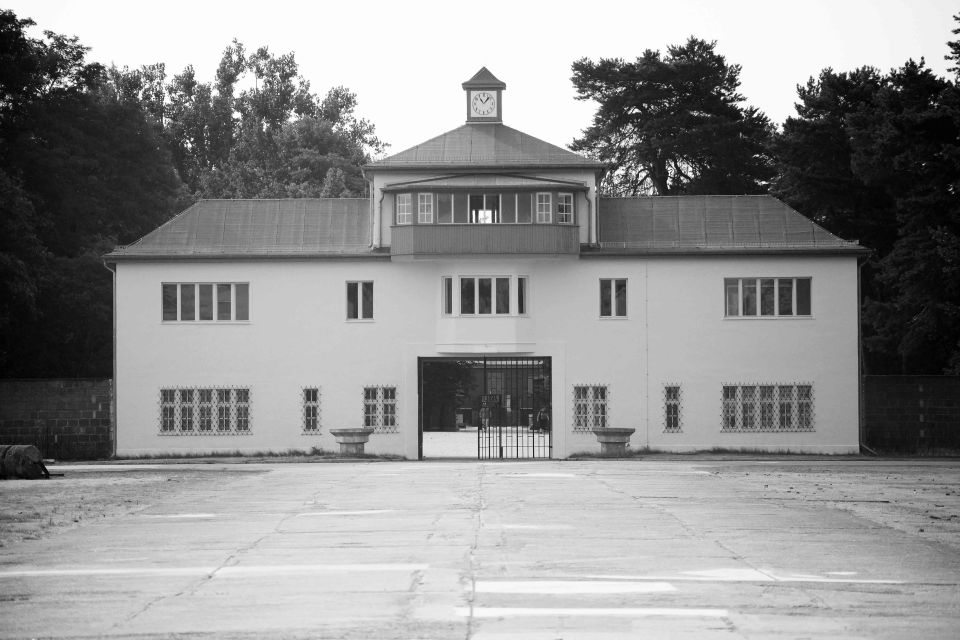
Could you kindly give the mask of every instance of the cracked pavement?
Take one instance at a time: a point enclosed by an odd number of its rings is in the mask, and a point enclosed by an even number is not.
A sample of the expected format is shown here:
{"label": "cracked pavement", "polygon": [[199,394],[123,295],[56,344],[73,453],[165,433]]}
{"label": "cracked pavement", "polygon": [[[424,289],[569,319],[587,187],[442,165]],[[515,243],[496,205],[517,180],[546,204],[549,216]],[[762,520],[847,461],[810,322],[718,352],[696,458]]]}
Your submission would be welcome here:
{"label": "cracked pavement", "polygon": [[[176,637],[189,638],[316,638],[613,639],[642,637],[701,638],[954,638],[960,625],[960,460],[910,461],[688,456],[645,459],[484,463],[474,461],[301,464],[216,464],[61,466],[65,476],[50,482],[84,484],[92,497],[102,476],[119,502],[136,505],[0,546],[0,638]],[[0,483],[0,500],[53,485]],[[177,483],[131,483],[125,495],[118,478],[150,473]]]}

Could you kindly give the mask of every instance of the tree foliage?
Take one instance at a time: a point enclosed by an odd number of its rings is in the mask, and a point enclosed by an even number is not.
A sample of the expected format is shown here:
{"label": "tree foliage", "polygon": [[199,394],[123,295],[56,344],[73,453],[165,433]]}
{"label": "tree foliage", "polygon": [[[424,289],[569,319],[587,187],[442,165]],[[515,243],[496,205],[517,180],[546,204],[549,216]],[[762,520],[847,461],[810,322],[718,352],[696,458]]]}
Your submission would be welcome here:
{"label": "tree foliage", "polygon": [[767,117],[755,108],[740,106],[745,98],[738,93],[740,66],[729,64],[716,50],[716,43],[691,37],[684,45],[669,46],[666,55],[648,49],[632,63],[622,59],[578,60],[573,65],[573,82],[580,100],[595,100],[599,105],[592,124],[571,148],[588,153],[612,166],[604,180],[603,190],[610,195],[742,194],[764,192],[773,173],[767,147],[773,130]]}
{"label": "tree foliage", "polygon": [[29,37],[27,31],[34,23],[0,10],[0,247],[0,273],[3,283],[0,298],[0,368],[6,376],[69,376],[108,375],[112,368],[111,278],[98,257],[118,243],[130,242],[167,219],[185,200],[186,193],[172,166],[160,133],[140,99],[129,87],[118,88],[101,65],[84,61],[87,50],[76,38],[45,32],[43,39]]}
{"label": "tree foliage", "polygon": [[191,65],[169,78],[162,62],[131,70],[86,62],[87,49],[77,39],[45,31],[42,38],[29,36],[34,21],[18,18],[12,11],[0,10],[0,370],[4,376],[110,376],[112,369],[112,279],[101,258],[116,245],[130,243],[155,228],[199,197],[281,197],[362,195],[365,187],[359,168],[385,146],[376,137],[373,124],[356,116],[356,95],[338,86],[319,99],[300,75],[293,53],[275,56],[264,46],[249,54],[236,40],[225,50],[212,83],[198,80]]}
{"label": "tree foliage", "polygon": [[224,51],[213,82],[200,82],[190,65],[163,86],[163,65],[154,65],[136,70],[110,70],[115,83],[151,106],[150,114],[156,114],[181,179],[197,198],[318,197],[328,172],[337,168],[344,174],[345,196],[363,195],[366,187],[360,168],[387,147],[375,135],[375,128],[369,121],[356,117],[357,96],[344,87],[334,87],[322,99],[311,92],[309,82],[301,76],[293,52],[277,56],[264,46],[249,54],[243,44],[235,40]]}
{"label": "tree foliage", "polygon": [[863,316],[867,370],[876,373],[960,373],[960,132],[960,91],[955,82],[935,76],[923,63],[910,61],[884,75],[868,66],[846,74],[827,69],[798,90],[797,116],[787,119],[775,146],[780,168],[774,193],[841,237],[856,239],[876,252],[863,269]]}

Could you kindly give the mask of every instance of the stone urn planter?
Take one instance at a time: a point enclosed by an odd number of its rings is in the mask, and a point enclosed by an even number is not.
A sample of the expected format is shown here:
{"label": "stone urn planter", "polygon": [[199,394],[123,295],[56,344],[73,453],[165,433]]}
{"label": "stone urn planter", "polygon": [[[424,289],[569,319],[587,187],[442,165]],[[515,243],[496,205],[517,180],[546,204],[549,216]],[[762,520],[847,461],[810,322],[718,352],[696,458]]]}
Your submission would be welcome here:
{"label": "stone urn planter", "polygon": [[592,430],[601,446],[601,455],[613,457],[617,457],[626,455],[626,448],[631,436],[635,432],[635,428],[610,427],[605,428],[598,428]]}
{"label": "stone urn planter", "polygon": [[365,445],[368,441],[371,434],[374,433],[374,429],[369,427],[358,428],[331,429],[330,433],[335,437],[336,441],[340,446],[340,455],[363,455]]}

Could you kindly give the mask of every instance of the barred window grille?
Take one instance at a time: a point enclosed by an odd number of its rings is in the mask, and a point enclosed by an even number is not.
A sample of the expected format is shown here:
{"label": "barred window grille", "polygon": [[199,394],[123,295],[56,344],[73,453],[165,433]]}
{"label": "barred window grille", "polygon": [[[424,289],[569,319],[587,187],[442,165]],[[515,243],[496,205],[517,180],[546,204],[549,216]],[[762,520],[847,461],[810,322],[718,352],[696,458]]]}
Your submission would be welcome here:
{"label": "barred window grille", "polygon": [[588,432],[595,428],[607,428],[609,393],[607,385],[593,384],[577,385],[573,386],[574,420],[574,432]]}
{"label": "barred window grille", "polygon": [[749,384],[737,385],[729,384],[722,387],[722,432],[759,432],[814,431],[813,388],[811,384]]}
{"label": "barred window grille", "polygon": [[397,392],[395,386],[369,386],[363,388],[363,426],[374,428],[377,433],[397,433]]}
{"label": "barred window grille", "polygon": [[664,431],[668,433],[678,433],[682,431],[682,398],[680,385],[673,384],[663,386],[664,394]]}
{"label": "barred window grille", "polygon": [[303,388],[301,393],[302,403],[302,414],[303,418],[302,427],[303,434],[315,434],[320,432],[320,389],[317,387],[310,388]]}
{"label": "barred window grille", "polygon": [[160,389],[160,400],[159,425],[161,435],[238,435],[250,433],[250,390],[246,388],[210,388],[178,387]]}

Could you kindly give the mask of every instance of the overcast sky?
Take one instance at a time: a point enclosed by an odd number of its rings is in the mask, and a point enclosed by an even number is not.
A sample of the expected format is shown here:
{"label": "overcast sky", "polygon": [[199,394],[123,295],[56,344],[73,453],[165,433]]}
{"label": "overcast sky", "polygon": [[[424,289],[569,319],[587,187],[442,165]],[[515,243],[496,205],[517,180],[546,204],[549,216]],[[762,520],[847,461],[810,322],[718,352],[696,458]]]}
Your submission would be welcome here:
{"label": "overcast sky", "polygon": [[945,0],[658,0],[529,2],[522,0],[477,0],[473,2],[342,0],[335,2],[162,0],[155,2],[92,0],[0,0],[0,5],[37,22],[37,28],[75,36],[91,49],[88,59],[122,67],[164,62],[169,77],[192,63],[201,81],[211,81],[223,50],[235,37],[250,50],[265,45],[276,54],[295,52],[301,73],[321,97],[332,86],[345,85],[358,95],[358,114],[374,122],[379,138],[391,144],[389,153],[395,153],[463,124],[466,102],[460,85],[484,65],[507,85],[503,103],[505,124],[555,144],[566,146],[589,124],[594,106],[577,100],[570,79],[572,62],[580,58],[620,57],[633,60],[647,48],[663,50],[692,36],[715,41],[728,62],[742,65],[741,94],[778,124],[794,113],[796,87],[828,66],[843,72],[868,64],[885,71],[922,56],[936,73],[947,76],[944,57],[960,4]]}

